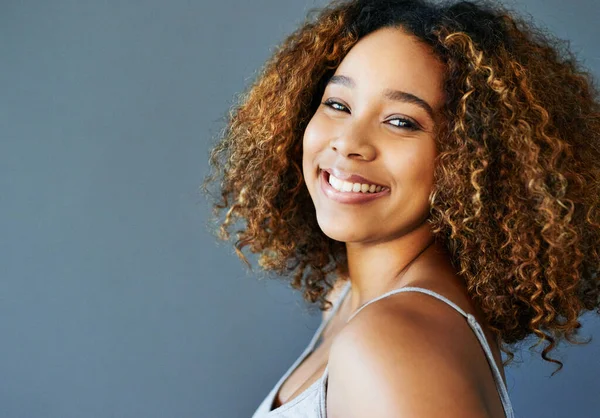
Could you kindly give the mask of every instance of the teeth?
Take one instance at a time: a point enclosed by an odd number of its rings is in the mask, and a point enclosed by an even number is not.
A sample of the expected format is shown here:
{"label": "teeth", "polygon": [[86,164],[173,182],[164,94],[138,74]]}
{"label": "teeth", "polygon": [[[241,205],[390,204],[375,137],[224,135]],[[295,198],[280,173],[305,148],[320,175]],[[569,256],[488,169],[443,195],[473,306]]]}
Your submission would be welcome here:
{"label": "teeth", "polygon": [[369,193],[380,192],[383,187],[371,184],[351,183],[337,178],[331,174],[329,176],[329,182],[333,188],[339,191],[346,192],[356,192]]}

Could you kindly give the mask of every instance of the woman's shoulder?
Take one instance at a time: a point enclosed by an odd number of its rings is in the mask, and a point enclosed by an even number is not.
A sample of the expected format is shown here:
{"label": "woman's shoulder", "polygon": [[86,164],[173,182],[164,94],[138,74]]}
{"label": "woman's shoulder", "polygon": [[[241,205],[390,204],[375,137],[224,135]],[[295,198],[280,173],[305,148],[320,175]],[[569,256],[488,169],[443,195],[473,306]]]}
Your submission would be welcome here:
{"label": "woman's shoulder", "polygon": [[[440,355],[440,360],[467,364],[471,362],[470,354],[482,350],[464,314],[472,315],[482,328],[486,329],[483,315],[468,296],[465,290],[450,282],[421,280],[413,282],[396,290],[411,288],[423,289],[432,293],[413,290],[399,291],[368,304],[355,314],[340,332],[338,346],[350,346],[353,342],[371,344],[363,349],[408,350],[406,354],[411,354],[412,349],[427,353],[432,357]],[[465,344],[466,340],[472,342],[467,348]],[[493,337],[488,334],[488,340]]]}
{"label": "woman's shoulder", "polygon": [[[478,376],[463,342],[472,332],[462,315],[437,314],[430,300],[432,296],[417,292],[402,292],[391,297],[384,298],[364,308],[337,335],[330,350],[328,363],[329,373],[329,395],[331,408],[337,408],[336,415],[344,416],[344,411],[338,409],[349,407],[351,402],[353,410],[372,407],[376,405],[388,414],[383,416],[436,416],[432,411],[440,408],[438,412],[461,399],[460,411],[445,411],[447,417],[464,416],[465,410],[478,411],[484,408],[477,390]],[[431,399],[431,403],[424,404],[416,399]],[[465,322],[461,327],[459,321]]]}

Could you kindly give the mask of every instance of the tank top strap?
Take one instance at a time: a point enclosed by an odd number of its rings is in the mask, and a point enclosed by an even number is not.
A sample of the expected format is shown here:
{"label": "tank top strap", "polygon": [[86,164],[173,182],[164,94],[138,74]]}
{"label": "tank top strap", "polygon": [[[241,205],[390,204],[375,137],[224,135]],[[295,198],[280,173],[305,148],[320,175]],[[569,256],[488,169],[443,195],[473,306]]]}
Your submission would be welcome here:
{"label": "tank top strap", "polygon": [[403,292],[412,291],[416,291],[428,294],[437,298],[447,303],[464,316],[468,318],[468,314],[461,308],[453,302],[444,296],[438,293],[428,289],[417,287],[410,286],[406,286],[401,288],[392,290],[372,299],[364,304],[360,307],[348,318],[347,322],[348,322],[363,309],[367,306],[377,301],[392,295]]}
{"label": "tank top strap", "polygon": [[505,412],[507,418],[514,418],[514,414],[507,389],[486,338],[483,330],[475,317],[471,314],[466,312],[456,304],[444,296],[431,290],[423,288],[411,286],[406,286],[385,293],[367,302],[360,307],[350,316],[346,322],[348,322],[358,314],[363,309],[367,306],[382,299],[398,293],[413,291],[424,293],[434,297],[444,302],[452,307],[466,318],[468,323],[474,332],[478,340],[482,346],[489,364],[492,370],[493,374]]}

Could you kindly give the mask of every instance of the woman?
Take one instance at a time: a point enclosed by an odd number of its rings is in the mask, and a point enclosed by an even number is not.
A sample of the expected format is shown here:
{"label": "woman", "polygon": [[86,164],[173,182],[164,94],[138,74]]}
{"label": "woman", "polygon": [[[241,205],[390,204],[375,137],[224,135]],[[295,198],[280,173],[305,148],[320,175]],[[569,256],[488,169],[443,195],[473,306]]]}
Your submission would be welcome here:
{"label": "woman", "polygon": [[[291,285],[324,311],[323,322],[306,349],[255,411],[254,417],[514,417],[502,369],[514,356],[508,347],[532,334],[547,342],[541,357],[562,367],[562,362],[547,356],[561,338],[573,343],[582,312],[599,308],[600,284],[597,275],[600,240],[600,119],[598,97],[590,77],[559,42],[497,5],[467,2],[436,4],[415,0],[355,0],[333,2],[288,37],[267,63],[260,75],[231,111],[226,131],[210,156],[214,171],[203,187],[216,180],[220,190],[214,213],[227,209],[219,234],[225,240],[237,219],[245,222],[237,232],[236,251],[245,262],[243,247],[260,254],[260,265],[266,270],[291,277]],[[503,365],[500,350],[510,355]]]}

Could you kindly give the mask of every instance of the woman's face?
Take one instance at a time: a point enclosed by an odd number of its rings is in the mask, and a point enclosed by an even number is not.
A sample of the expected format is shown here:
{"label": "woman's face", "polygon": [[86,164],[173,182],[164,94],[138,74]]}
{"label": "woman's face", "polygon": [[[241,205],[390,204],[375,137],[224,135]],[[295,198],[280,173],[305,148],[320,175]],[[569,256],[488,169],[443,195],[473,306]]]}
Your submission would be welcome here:
{"label": "woman's face", "polygon": [[[325,234],[336,241],[371,243],[388,241],[410,232],[425,220],[429,212],[429,196],[433,186],[436,149],[434,136],[444,98],[442,88],[444,67],[433,54],[413,37],[396,28],[383,28],[372,33],[360,40],[345,57],[325,89],[320,105],[308,124],[303,137],[303,168],[304,178],[315,207],[318,223]],[[353,175],[363,178],[348,178]]]}

